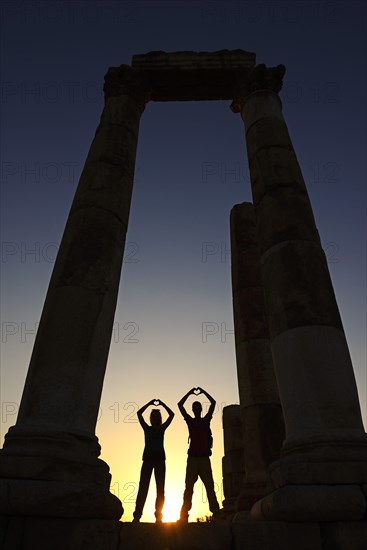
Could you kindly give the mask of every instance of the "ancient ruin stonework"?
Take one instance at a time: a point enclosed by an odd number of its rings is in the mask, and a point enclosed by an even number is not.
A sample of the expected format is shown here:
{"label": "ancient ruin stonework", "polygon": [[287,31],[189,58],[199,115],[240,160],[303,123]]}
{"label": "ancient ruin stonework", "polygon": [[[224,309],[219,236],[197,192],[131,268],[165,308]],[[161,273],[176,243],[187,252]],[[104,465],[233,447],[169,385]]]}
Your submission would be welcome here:
{"label": "ancient ruin stonework", "polygon": [[[110,67],[105,79],[105,106],[77,188],[49,286],[27,376],[16,425],[9,429],[0,457],[0,548],[15,550],[116,550],[162,548],[184,549],[319,550],[364,550],[367,537],[367,438],[364,431],[352,365],[326,261],[303,178],[284,119],[279,95],[286,67],[256,66],[255,54],[241,50],[213,52],[153,52],[133,57],[132,66]],[[245,126],[253,204],[245,208],[253,214],[237,219],[235,235],[249,232],[244,239],[257,257],[249,253],[246,261],[239,251],[234,272],[235,327],[241,403],[245,477],[244,488],[256,497],[250,513],[236,515],[236,522],[178,525],[134,525],[117,522],[123,512],[121,502],[109,492],[110,477],[108,465],[99,459],[100,446],[94,433],[110,343],[131,200],[140,117],[148,101],[231,99],[233,112],[240,113]],[[275,403],[277,431],[270,453],[266,453],[268,417]],[[278,460],[273,461],[280,438],[280,404],[284,416],[285,437]],[[257,274],[256,286],[242,279],[247,260],[250,278]],[[260,373],[268,372],[264,385],[257,377],[257,363]],[[257,353],[259,338],[266,342]],[[74,399],[82,393],[85,399]]]}
{"label": "ancient ruin stonework", "polygon": [[232,208],[230,220],[231,238],[231,260],[233,307],[237,371],[243,437],[243,461],[245,473],[244,485],[238,494],[236,510],[249,510],[256,501],[267,494],[268,475],[267,470],[271,463],[280,458],[280,451],[285,437],[283,416],[274,369],[261,275],[260,253],[257,238],[254,206],[250,203],[241,203]]}

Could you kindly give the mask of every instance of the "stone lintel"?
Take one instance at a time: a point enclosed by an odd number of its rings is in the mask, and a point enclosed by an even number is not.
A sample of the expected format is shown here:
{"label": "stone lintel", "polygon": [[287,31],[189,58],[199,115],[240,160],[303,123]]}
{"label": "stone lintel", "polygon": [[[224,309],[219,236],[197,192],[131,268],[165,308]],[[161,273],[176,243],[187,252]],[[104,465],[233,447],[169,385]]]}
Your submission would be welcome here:
{"label": "stone lintel", "polygon": [[193,52],[189,51],[175,52],[154,51],[146,54],[134,55],[131,64],[134,69],[138,69],[143,74],[148,77],[152,85],[153,89],[150,99],[154,101],[175,101],[222,100],[233,99],[239,80],[243,80],[256,65],[256,57],[254,53],[241,50],[222,50],[215,52]]}

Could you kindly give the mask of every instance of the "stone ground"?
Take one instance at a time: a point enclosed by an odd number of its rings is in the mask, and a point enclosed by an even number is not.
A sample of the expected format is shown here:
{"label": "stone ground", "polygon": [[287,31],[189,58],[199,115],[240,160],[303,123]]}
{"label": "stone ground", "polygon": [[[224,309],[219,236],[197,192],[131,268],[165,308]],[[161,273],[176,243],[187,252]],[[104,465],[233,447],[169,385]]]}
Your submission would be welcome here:
{"label": "stone ground", "polygon": [[174,523],[165,523],[161,525],[146,523],[136,524],[106,520],[54,518],[20,517],[0,516],[0,550],[7,550],[367,550],[367,521],[327,523],[269,522],[248,521],[240,523],[190,523],[186,525],[178,525]]}

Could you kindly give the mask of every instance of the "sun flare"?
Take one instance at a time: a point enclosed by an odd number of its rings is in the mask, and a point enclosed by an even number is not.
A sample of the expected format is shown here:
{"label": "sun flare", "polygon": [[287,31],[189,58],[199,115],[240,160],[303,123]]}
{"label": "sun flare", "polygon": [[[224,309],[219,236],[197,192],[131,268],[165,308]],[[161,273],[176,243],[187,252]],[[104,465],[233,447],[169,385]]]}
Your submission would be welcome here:
{"label": "sun flare", "polygon": [[163,522],[173,522],[179,519],[180,513],[180,509],[182,505],[182,494],[172,493],[172,495],[169,491],[168,495],[166,492],[165,502],[163,510]]}

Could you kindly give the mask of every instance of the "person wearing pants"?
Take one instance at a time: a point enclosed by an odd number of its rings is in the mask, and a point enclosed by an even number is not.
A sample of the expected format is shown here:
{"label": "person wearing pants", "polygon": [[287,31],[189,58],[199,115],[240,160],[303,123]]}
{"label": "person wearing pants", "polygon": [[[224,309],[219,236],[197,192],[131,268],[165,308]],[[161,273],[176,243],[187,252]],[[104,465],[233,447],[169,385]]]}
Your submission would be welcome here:
{"label": "person wearing pants", "polygon": [[[211,395],[201,388],[193,388],[178,402],[178,407],[188,426],[190,442],[187,461],[185,481],[185,489],[183,499],[183,503],[180,514],[180,521],[186,523],[188,520],[188,515],[192,505],[192,500],[194,485],[200,476],[206,490],[209,504],[209,508],[213,515],[213,519],[218,519],[220,515],[220,509],[215,492],[210,460],[212,443],[210,424],[214,411],[216,402]],[[190,395],[198,395],[201,393],[206,396],[210,402],[210,406],[207,414],[201,418],[202,410],[202,406],[199,401],[195,401],[192,406],[194,417],[188,414],[184,406],[187,399]]]}
{"label": "person wearing pants", "polygon": [[[173,411],[162,401],[158,399],[153,399],[141,408],[137,413],[140,424],[144,430],[145,444],[143,455],[143,462],[141,470],[139,485],[134,514],[133,522],[139,522],[143,511],[149,487],[152,472],[154,471],[157,492],[155,506],[155,513],[156,523],[162,523],[162,511],[164,503],[165,467],[164,435],[165,431],[172,421],[174,416]],[[163,423],[161,413],[159,409],[152,409],[150,416],[150,425],[143,419],[143,414],[150,405],[156,406],[160,405],[165,408],[168,414],[167,420]]]}

